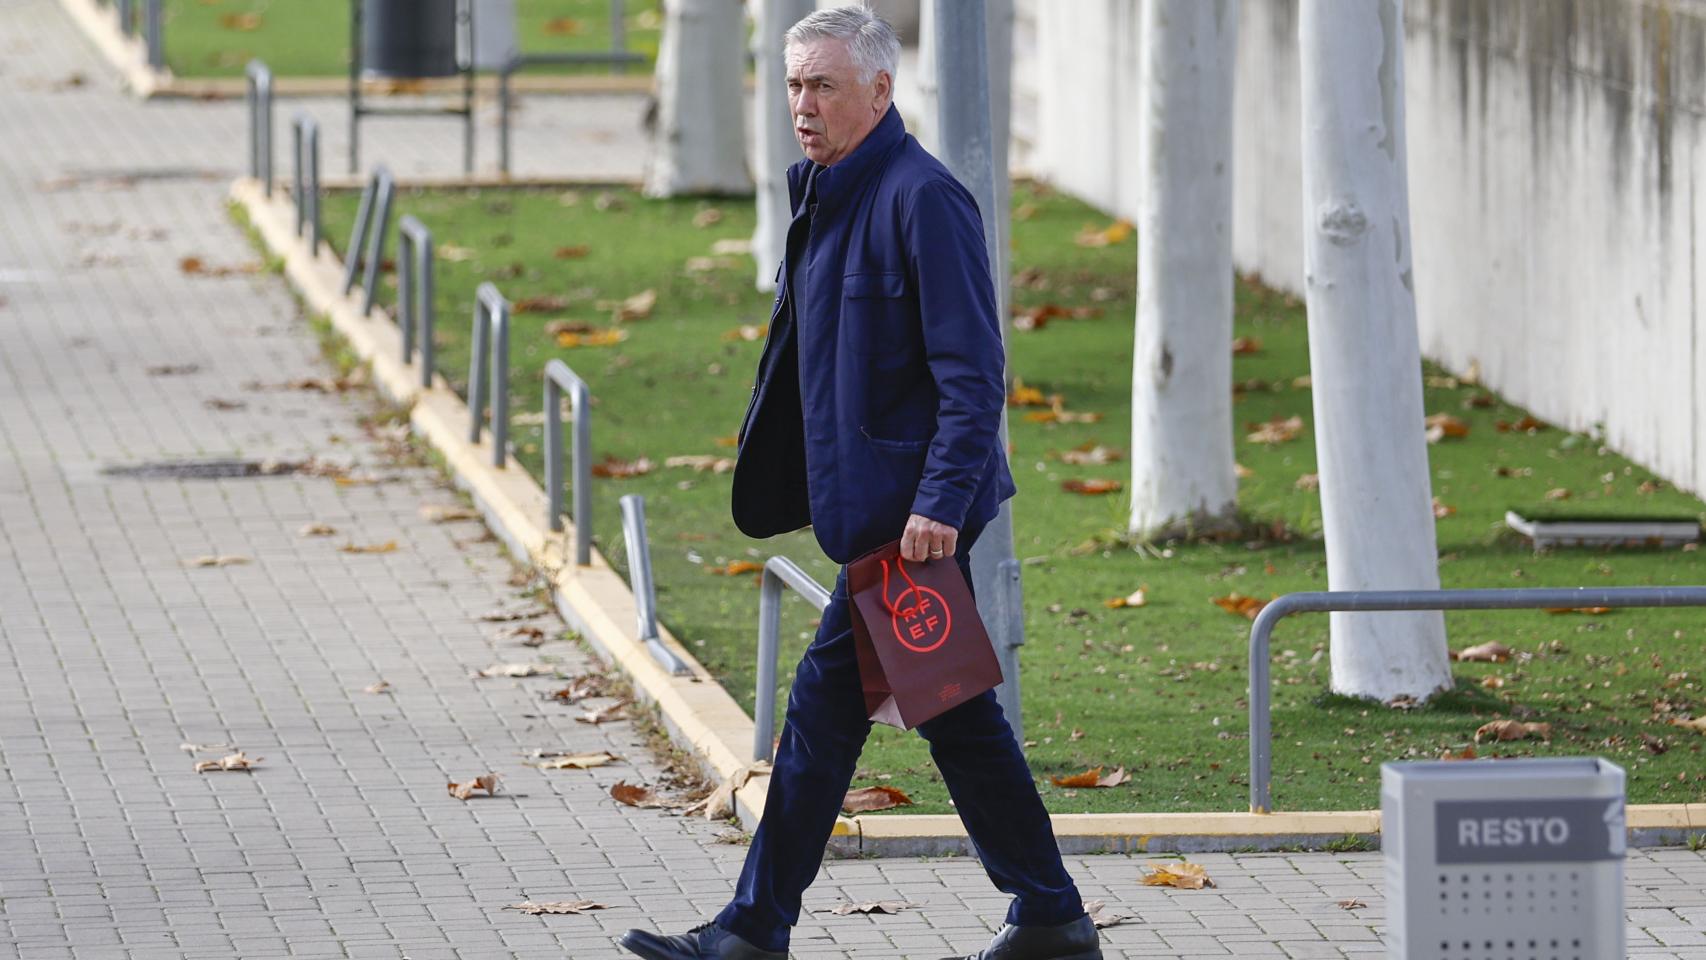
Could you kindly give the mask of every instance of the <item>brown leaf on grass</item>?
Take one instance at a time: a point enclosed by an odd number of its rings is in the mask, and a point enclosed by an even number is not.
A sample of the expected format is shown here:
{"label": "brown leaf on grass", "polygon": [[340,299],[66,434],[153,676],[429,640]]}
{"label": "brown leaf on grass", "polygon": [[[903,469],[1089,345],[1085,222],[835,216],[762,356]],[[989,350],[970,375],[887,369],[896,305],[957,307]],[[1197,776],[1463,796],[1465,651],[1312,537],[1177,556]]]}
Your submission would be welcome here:
{"label": "brown leaf on grass", "polygon": [[699,472],[725,473],[734,470],[735,462],[732,458],[709,455],[683,455],[666,458],[664,465],[667,468],[689,468]]}
{"label": "brown leaf on grass", "polygon": [[1247,479],[1255,475],[1255,471],[1240,463],[1235,462],[1234,467],[1235,476],[1239,479]]}
{"label": "brown leaf on grass", "polygon": [[1456,507],[1443,502],[1438,496],[1432,498],[1431,505],[1432,513],[1435,519],[1443,519],[1455,514],[1458,511]]}
{"label": "brown leaf on grass", "polygon": [[1104,601],[1104,605],[1110,609],[1137,608],[1147,605],[1146,588],[1140,588],[1130,594],[1122,597],[1111,598]]}
{"label": "brown leaf on grass", "polygon": [[1304,421],[1300,416],[1284,417],[1276,416],[1270,420],[1262,423],[1246,424],[1250,431],[1245,438],[1252,443],[1276,444],[1293,440],[1301,433],[1304,427]]}
{"label": "brown leaf on grass", "polygon": [[1122,765],[1113,771],[1104,775],[1104,767],[1097,766],[1076,774],[1060,777],[1051,777],[1051,781],[1054,785],[1067,788],[1107,788],[1117,786],[1130,781],[1130,776]]}
{"label": "brown leaf on grass", "polygon": [[1669,745],[1661,738],[1643,731],[1640,735],[1640,741],[1643,747],[1650,753],[1654,755],[1661,755],[1669,750]]}
{"label": "brown leaf on grass", "polygon": [[606,909],[606,905],[590,900],[583,900],[544,902],[536,902],[528,900],[517,904],[509,905],[503,908],[517,910],[530,915],[542,915],[581,914],[589,911]]}
{"label": "brown leaf on grass", "polygon": [[1246,596],[1234,591],[1224,596],[1212,598],[1213,603],[1229,613],[1254,620],[1258,613],[1266,606],[1268,602],[1252,596]]}
{"label": "brown leaf on grass", "polygon": [[737,448],[739,445],[739,437],[734,435],[714,437],[714,444],[719,447],[728,448]]}
{"label": "brown leaf on grass", "polygon": [[1095,928],[1100,929],[1117,925],[1130,917],[1126,915],[1114,913],[1107,908],[1103,901],[1093,900],[1083,902],[1084,910],[1092,921]]}
{"label": "brown leaf on grass", "polygon": [[1544,495],[1544,499],[1551,501],[1559,501],[1569,499],[1572,495],[1571,491],[1566,488],[1554,488],[1547,491]]}
{"label": "brown leaf on grass", "polygon": [[583,333],[565,331],[556,334],[556,343],[558,347],[565,349],[589,348],[614,346],[625,341],[629,335],[627,330],[616,328],[596,328]]}
{"label": "brown leaf on grass", "polygon": [[721,222],[724,218],[724,214],[720,209],[713,207],[706,207],[696,212],[692,219],[692,224],[697,228],[707,228]]}
{"label": "brown leaf on grass", "polygon": [[590,246],[583,244],[561,246],[555,249],[553,256],[557,259],[576,259],[586,257],[590,252]]}
{"label": "brown leaf on grass", "polygon": [[1706,734],[1706,715],[1702,715],[1691,719],[1677,718],[1673,718],[1670,722],[1672,726],[1690,730],[1697,733]]}
{"label": "brown leaf on grass", "polygon": [[1542,421],[1537,419],[1530,415],[1526,415],[1517,421],[1509,422],[1502,420],[1496,421],[1495,428],[1499,433],[1518,432],[1533,434],[1548,429],[1549,425]]}
{"label": "brown leaf on grass", "polygon": [[768,334],[768,324],[745,324],[727,331],[722,334],[722,340],[731,341],[757,342],[765,338]]}
{"label": "brown leaf on grass", "polygon": [[754,777],[768,775],[772,768],[768,761],[759,761],[739,768],[700,803],[692,805],[683,810],[684,815],[702,811],[707,820],[720,820],[735,815],[735,794]]}
{"label": "brown leaf on grass", "polygon": [[519,608],[493,610],[481,615],[477,619],[486,622],[506,622],[530,619],[546,616],[551,612],[549,608],[537,604]]}
{"label": "brown leaf on grass", "polygon": [[549,313],[560,312],[570,307],[571,301],[569,297],[561,295],[538,295],[518,298],[511,303],[512,312],[517,314],[530,313]]}
{"label": "brown leaf on grass", "polygon": [[1014,312],[1013,325],[1015,330],[1025,332],[1041,329],[1051,320],[1057,318],[1083,319],[1099,315],[1102,310],[1092,307],[1065,307],[1055,303],[1048,303],[1027,308],[1016,308]]}
{"label": "brown leaf on grass", "polygon": [[744,560],[737,560],[721,566],[706,566],[705,571],[710,574],[728,576],[738,576],[744,574],[761,572],[764,568],[762,563]]}
{"label": "brown leaf on grass", "polygon": [[1015,378],[1007,399],[1008,406],[1016,407],[1041,406],[1050,406],[1051,400],[1038,388],[1024,384],[1022,380]]}
{"label": "brown leaf on grass", "polygon": [[1255,337],[1238,337],[1232,341],[1232,354],[1237,355],[1251,355],[1261,353],[1263,348],[1262,341]]}
{"label": "brown leaf on grass", "polygon": [[479,511],[470,507],[458,505],[421,505],[420,512],[422,519],[438,524],[460,521],[471,521],[482,519]]}
{"label": "brown leaf on grass", "polygon": [[395,552],[399,546],[395,540],[391,540],[380,543],[362,545],[362,544],[347,543],[339,547],[340,552],[351,554],[382,554]]}
{"label": "brown leaf on grass", "polygon": [[1612,612],[1614,608],[1602,606],[1590,606],[1586,607],[1576,607],[1546,608],[1547,613],[1556,615],[1573,614],[1604,615]]}
{"label": "brown leaf on grass", "polygon": [[263,24],[263,17],[257,12],[245,12],[239,13],[233,12],[222,14],[219,18],[219,22],[222,28],[238,32],[252,32],[260,29]]}
{"label": "brown leaf on grass", "polygon": [[601,674],[582,674],[569,678],[567,685],[546,695],[550,699],[572,704],[588,697],[601,695],[608,685],[608,678]]}
{"label": "brown leaf on grass", "polygon": [[845,901],[827,911],[840,917],[854,914],[896,914],[904,910],[918,907],[920,905],[905,901],[883,900],[885,901],[863,901],[857,902]]}
{"label": "brown leaf on grass", "polygon": [[631,702],[625,698],[604,707],[589,711],[576,718],[578,722],[597,725],[619,719],[624,719],[624,712]]}
{"label": "brown leaf on grass", "polygon": [[713,242],[711,249],[712,254],[720,256],[728,256],[749,255],[751,251],[751,241],[747,238],[722,238]]}
{"label": "brown leaf on grass", "polygon": [[1181,889],[1198,889],[1215,886],[1202,865],[1181,861],[1176,862],[1151,862],[1149,866],[1150,870],[1142,876],[1142,884],[1148,886],[1169,886]]}
{"label": "brown leaf on grass", "polygon": [[654,289],[648,289],[623,299],[615,310],[613,319],[617,322],[626,322],[646,318],[651,314],[658,300],[658,295]]}
{"label": "brown leaf on grass", "polygon": [[592,466],[591,471],[592,475],[598,477],[622,479],[649,474],[653,468],[653,463],[649,458],[642,456],[632,461],[626,461],[607,456],[605,460]]}
{"label": "brown leaf on grass", "polygon": [[570,17],[554,17],[545,21],[542,27],[544,34],[555,36],[567,36],[580,34],[582,28],[580,21]]}
{"label": "brown leaf on grass", "polygon": [[1432,444],[1448,438],[1462,438],[1468,436],[1470,428],[1466,421],[1444,412],[1426,416],[1424,423],[1428,443]]}
{"label": "brown leaf on grass", "polygon": [[1294,483],[1294,488],[1303,491],[1313,491],[1319,488],[1319,473],[1307,473],[1299,476]]}
{"label": "brown leaf on grass", "polygon": [[1549,741],[1551,737],[1551,723],[1535,722],[1526,722],[1506,719],[1492,721],[1481,726],[1475,733],[1475,739],[1477,743],[1490,739],[1496,742],[1511,741],[1534,738]]}
{"label": "brown leaf on grass", "polygon": [[1072,465],[1102,465],[1119,461],[1123,454],[1119,451],[1096,443],[1092,441],[1061,453],[1060,458],[1064,463]]}
{"label": "brown leaf on grass", "polygon": [[247,564],[251,561],[248,557],[239,555],[204,555],[185,561],[186,565],[193,567],[221,567]]}
{"label": "brown leaf on grass", "polygon": [[1123,483],[1114,480],[1091,478],[1093,479],[1073,478],[1061,482],[1061,486],[1064,491],[1084,495],[1102,495],[1118,492],[1123,489]]}
{"label": "brown leaf on grass", "polygon": [[1099,228],[1086,224],[1074,238],[1077,245],[1088,248],[1100,248],[1118,244],[1130,237],[1133,231],[1133,225],[1127,220],[1119,219],[1104,227]]}
{"label": "brown leaf on grass", "polygon": [[1463,750],[1455,752],[1448,749],[1443,752],[1439,758],[1442,761],[1465,761],[1477,759],[1477,754],[1474,746],[1467,746]]}
{"label": "brown leaf on grass", "polygon": [[1369,906],[1367,903],[1359,899],[1346,899],[1337,901],[1337,905],[1342,909],[1348,910],[1365,909]]}
{"label": "brown leaf on grass", "polygon": [[1497,401],[1494,395],[1487,393],[1478,393],[1465,398],[1462,404],[1464,409],[1483,409],[1490,408],[1496,405]]}
{"label": "brown leaf on grass", "polygon": [[900,789],[888,786],[871,786],[847,791],[841,808],[845,813],[852,814],[884,810],[900,806],[912,805],[913,801]]}
{"label": "brown leaf on grass", "polygon": [[472,673],[471,678],[479,679],[486,678],[521,678],[554,674],[555,670],[552,666],[526,663],[497,663]]}
{"label": "brown leaf on grass", "polygon": [[550,756],[540,760],[533,765],[541,770],[590,769],[603,766],[621,759],[615,755],[604,751],[599,752]]}
{"label": "brown leaf on grass", "polygon": [[199,761],[194,765],[195,772],[200,773],[212,771],[250,771],[263,757],[249,758],[242,750],[216,760]]}
{"label": "brown leaf on grass", "polygon": [[544,333],[554,339],[564,334],[587,334],[599,329],[589,322],[564,319],[549,321],[543,328]]}
{"label": "brown leaf on grass", "polygon": [[1488,689],[1501,689],[1506,685],[1507,681],[1504,677],[1496,675],[1489,675],[1483,677],[1480,681],[1481,686]]}
{"label": "brown leaf on grass", "polygon": [[364,693],[373,694],[387,693],[391,691],[391,684],[387,681],[383,680],[379,680],[362,689]]}
{"label": "brown leaf on grass", "polygon": [[1461,662],[1479,662],[1502,663],[1511,659],[1513,652],[1508,646],[1496,641],[1491,641],[1469,647],[1451,654],[1451,659]]}

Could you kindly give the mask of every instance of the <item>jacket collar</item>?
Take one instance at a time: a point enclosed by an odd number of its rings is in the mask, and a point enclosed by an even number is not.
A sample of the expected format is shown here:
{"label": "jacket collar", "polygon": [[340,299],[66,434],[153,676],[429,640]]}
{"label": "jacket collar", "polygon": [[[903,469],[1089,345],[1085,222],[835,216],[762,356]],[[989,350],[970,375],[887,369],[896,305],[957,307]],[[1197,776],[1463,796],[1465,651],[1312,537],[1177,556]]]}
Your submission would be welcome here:
{"label": "jacket collar", "polygon": [[897,108],[892,103],[884,116],[855,150],[836,164],[825,167],[806,160],[794,165],[788,172],[795,207],[799,203],[807,182],[815,172],[817,202],[821,211],[835,207],[874,171],[881,169],[894,149],[906,137],[906,129]]}

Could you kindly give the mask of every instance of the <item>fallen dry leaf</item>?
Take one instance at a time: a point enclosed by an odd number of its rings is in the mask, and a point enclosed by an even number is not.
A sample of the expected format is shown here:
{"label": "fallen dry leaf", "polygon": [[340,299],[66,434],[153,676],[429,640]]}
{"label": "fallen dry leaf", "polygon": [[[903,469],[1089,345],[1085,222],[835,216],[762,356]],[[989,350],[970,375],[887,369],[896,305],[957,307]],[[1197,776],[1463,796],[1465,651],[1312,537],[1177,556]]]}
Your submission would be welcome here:
{"label": "fallen dry leaf", "polygon": [[526,607],[506,610],[501,609],[490,611],[482,615],[477,619],[487,622],[505,622],[537,618],[548,615],[551,611],[545,607],[538,604]]}
{"label": "fallen dry leaf", "polygon": [[619,781],[609,789],[610,797],[625,805],[643,808],[654,808],[667,805],[657,798],[651,788],[638,785],[629,784],[624,781]]}
{"label": "fallen dry leaf", "polygon": [[736,255],[751,254],[751,240],[744,238],[723,238],[713,242],[711,252],[716,255]]}
{"label": "fallen dry leaf", "polygon": [[252,32],[260,29],[263,24],[263,18],[259,13],[251,12],[244,12],[240,13],[225,13],[220,16],[219,23],[225,29],[240,32]]}
{"label": "fallen dry leaf", "polygon": [[247,403],[240,401],[234,401],[221,398],[210,398],[203,401],[204,408],[219,411],[231,411],[245,409]]}
{"label": "fallen dry leaf", "polygon": [[1451,655],[1452,659],[1461,662],[1481,662],[1502,663],[1511,659],[1513,652],[1508,646],[1496,641],[1491,641],[1466,648]]}
{"label": "fallen dry leaf", "polygon": [[590,252],[590,247],[582,244],[557,247],[553,255],[557,259],[576,259],[586,257]]}
{"label": "fallen dry leaf", "polygon": [[1443,752],[1439,758],[1442,761],[1462,761],[1473,760],[1477,758],[1476,750],[1471,745],[1460,751],[1454,752],[1449,749]]}
{"label": "fallen dry leaf", "polygon": [[395,552],[398,547],[396,540],[379,543],[362,545],[362,544],[347,543],[339,547],[340,552],[351,554],[383,554]]}
{"label": "fallen dry leaf", "polygon": [[187,565],[194,567],[218,567],[249,564],[250,560],[248,557],[239,555],[204,555],[185,561]]}
{"label": "fallen dry leaf", "polygon": [[198,364],[192,363],[168,364],[149,366],[145,368],[145,374],[158,377],[188,375],[198,372],[200,368]]}
{"label": "fallen dry leaf", "polygon": [[520,625],[508,629],[504,635],[509,637],[518,638],[523,646],[536,647],[543,645],[547,638],[544,630],[538,627],[529,625]]}
{"label": "fallen dry leaf", "polygon": [[1669,750],[1669,745],[1662,738],[1643,732],[1640,735],[1640,741],[1643,747],[1650,753],[1654,755],[1661,755]]}
{"label": "fallen dry leaf", "polygon": [[736,792],[743,788],[753,777],[766,776],[771,772],[771,764],[765,760],[740,767],[702,801],[685,809],[684,814],[702,810],[706,820],[722,820],[735,814],[734,799]]}
{"label": "fallen dry leaf", "polygon": [[1255,443],[1275,444],[1294,440],[1304,429],[1304,422],[1300,415],[1287,418],[1277,416],[1263,423],[1246,425],[1250,431],[1246,436],[1247,441]]}
{"label": "fallen dry leaf", "polygon": [[299,529],[298,534],[305,537],[321,537],[334,535],[337,531],[334,527],[328,524],[315,522],[308,524]]}
{"label": "fallen dry leaf", "polygon": [[1060,458],[1062,462],[1072,465],[1103,465],[1121,460],[1122,452],[1091,442],[1061,453]]}
{"label": "fallen dry leaf", "polygon": [[1095,928],[1100,929],[1117,925],[1130,917],[1126,915],[1110,912],[1102,901],[1094,900],[1083,902],[1084,910],[1092,921]]}
{"label": "fallen dry leaf", "polygon": [[1142,876],[1142,884],[1148,886],[1169,886],[1181,889],[1198,889],[1215,886],[1202,865],[1181,861],[1177,862],[1151,862],[1149,866],[1150,870]]}
{"label": "fallen dry leaf", "polygon": [[363,688],[363,692],[370,694],[378,694],[390,692],[392,686],[388,681],[380,680]]}
{"label": "fallen dry leaf", "polygon": [[1692,719],[1674,718],[1670,721],[1671,725],[1706,735],[1706,714]]}
{"label": "fallen dry leaf", "polygon": [[593,476],[609,478],[628,478],[648,474],[653,468],[653,463],[649,458],[642,456],[630,462],[607,456],[605,460],[592,466],[591,471]]}
{"label": "fallen dry leaf", "polygon": [[1444,412],[1426,416],[1424,423],[1428,444],[1437,443],[1446,438],[1462,438],[1468,436],[1470,428],[1466,421]]}
{"label": "fallen dry leaf", "polygon": [[903,910],[915,908],[920,905],[905,901],[886,901],[877,901],[843,902],[832,908],[828,912],[841,916],[856,914],[896,914]]}
{"label": "fallen dry leaf", "polygon": [[1061,482],[1061,486],[1064,491],[1084,495],[1101,495],[1118,492],[1123,489],[1123,484],[1118,481],[1106,479],[1091,479],[1073,478]]}
{"label": "fallen dry leaf", "polygon": [[1235,476],[1239,479],[1247,479],[1255,475],[1255,471],[1240,463],[1235,462],[1234,467]]}
{"label": "fallen dry leaf", "polygon": [[590,900],[559,901],[549,902],[535,902],[530,900],[504,907],[532,915],[555,914],[581,914],[589,911],[606,909],[606,905]]}
{"label": "fallen dry leaf", "polygon": [[1294,483],[1294,488],[1303,491],[1311,491],[1319,489],[1319,473],[1307,473],[1299,476]]}
{"label": "fallen dry leaf", "polygon": [[1104,767],[1098,766],[1086,770],[1080,773],[1063,777],[1051,777],[1051,781],[1054,785],[1067,788],[1104,788],[1116,786],[1128,781],[1130,777],[1123,766],[1107,774],[1103,773]]}
{"label": "fallen dry leaf", "polygon": [[1075,243],[1081,247],[1098,248],[1114,245],[1122,242],[1132,234],[1133,226],[1128,220],[1120,219],[1104,227],[1099,228],[1086,224],[1075,237]]}
{"label": "fallen dry leaf", "polygon": [[471,678],[497,678],[501,677],[520,678],[555,674],[554,668],[547,665],[542,665],[526,663],[498,663],[474,672]]}
{"label": "fallen dry leaf", "polygon": [[728,576],[738,576],[743,574],[760,572],[764,569],[763,564],[751,561],[737,560],[721,566],[706,566],[705,571],[710,574]]}
{"label": "fallen dry leaf", "polygon": [[1496,421],[1495,428],[1499,433],[1514,432],[1520,432],[1532,434],[1547,429],[1549,425],[1531,416],[1527,415],[1514,422],[1509,422],[1502,420]]}
{"label": "fallen dry leaf", "polygon": [[1501,689],[1505,686],[1507,682],[1506,678],[1496,675],[1489,675],[1481,678],[1480,685],[1488,689]]}
{"label": "fallen dry leaf", "polygon": [[1511,741],[1531,738],[1545,740],[1551,740],[1551,723],[1515,721],[1507,719],[1490,722],[1479,727],[1475,734],[1475,741],[1479,743],[1486,739],[1497,741]]}
{"label": "fallen dry leaf", "polygon": [[1235,591],[1224,596],[1212,598],[1213,603],[1229,613],[1254,620],[1258,613],[1266,606],[1268,602],[1252,596],[1245,596]]}
{"label": "fallen dry leaf", "polygon": [[595,710],[588,711],[575,719],[579,722],[595,725],[623,718],[623,713],[629,705],[630,701],[625,698],[606,706]]}
{"label": "fallen dry leaf", "polygon": [[499,776],[494,773],[488,773],[464,783],[448,782],[448,791],[450,795],[460,800],[468,800],[476,789],[485,791],[488,796],[494,796],[498,783]]}
{"label": "fallen dry leaf", "polygon": [[581,33],[581,25],[579,21],[570,17],[554,17],[544,22],[542,29],[547,35],[560,36],[575,35]]}
{"label": "fallen dry leaf", "polygon": [[263,757],[249,758],[243,751],[239,751],[217,760],[198,761],[195,765],[195,772],[199,773],[211,771],[250,771]]}
{"label": "fallen dry leaf", "polygon": [[1602,606],[1592,606],[1588,607],[1558,608],[1547,608],[1546,612],[1556,615],[1571,614],[1603,615],[1611,613],[1614,608]]}
{"label": "fallen dry leaf", "polygon": [[518,298],[512,302],[511,307],[512,313],[520,314],[525,313],[549,313],[560,312],[568,308],[571,303],[571,298],[561,295],[538,295]]}
{"label": "fallen dry leaf", "polygon": [[568,349],[606,347],[624,342],[629,335],[627,330],[616,328],[599,328],[581,332],[563,331],[556,334],[556,343],[558,347]]}
{"label": "fallen dry leaf", "polygon": [[1259,338],[1251,337],[1238,337],[1232,341],[1232,351],[1234,355],[1248,355],[1257,354],[1262,351],[1262,342]]}
{"label": "fallen dry leaf", "polygon": [[1458,508],[1444,503],[1438,496],[1432,498],[1431,506],[1432,512],[1435,519],[1443,519],[1456,513]]}
{"label": "fallen dry leaf", "polygon": [[1369,904],[1359,899],[1346,899],[1337,901],[1337,905],[1342,909],[1349,910],[1362,909],[1366,909]]}
{"label": "fallen dry leaf", "polygon": [[1025,332],[1042,329],[1052,319],[1061,318],[1084,319],[1100,315],[1102,311],[1094,307],[1065,307],[1055,303],[1048,303],[1028,308],[1015,308],[1013,324],[1015,330]]}
{"label": "fallen dry leaf", "polygon": [[1038,388],[1026,385],[1016,377],[1007,398],[1008,405],[1017,407],[1036,406],[1049,406],[1052,401]]}
{"label": "fallen dry leaf", "polygon": [[549,699],[571,704],[588,697],[601,695],[608,685],[608,678],[601,674],[581,674],[570,678],[567,685],[545,696]]}
{"label": "fallen dry leaf", "polygon": [[698,228],[704,228],[712,226],[720,222],[725,218],[720,208],[708,207],[697,211],[692,219],[692,224]]}
{"label": "fallen dry leaf", "polygon": [[1568,488],[1554,488],[1547,491],[1544,495],[1544,499],[1552,501],[1558,501],[1568,499],[1573,495]]}
{"label": "fallen dry leaf", "polygon": [[883,810],[901,806],[912,805],[913,801],[900,789],[888,786],[873,786],[847,791],[842,806],[844,813],[853,814]]}
{"label": "fallen dry leaf", "polygon": [[615,755],[607,752],[597,752],[554,756],[543,759],[534,764],[539,770],[588,769],[602,766],[621,759]]}
{"label": "fallen dry leaf", "polygon": [[469,521],[481,519],[481,514],[474,508],[457,505],[423,505],[420,509],[420,514],[423,519],[433,523],[444,523],[460,521]]}
{"label": "fallen dry leaf", "polygon": [[1112,598],[1104,601],[1104,605],[1110,609],[1133,608],[1139,608],[1147,605],[1146,588],[1140,588],[1126,596]]}
{"label": "fallen dry leaf", "polygon": [[646,318],[651,314],[658,300],[658,295],[654,289],[648,289],[621,300],[614,313],[614,321],[624,322]]}
{"label": "fallen dry leaf", "polygon": [[727,331],[722,334],[722,340],[731,341],[757,342],[765,338],[768,334],[768,325],[745,324]]}
{"label": "fallen dry leaf", "polygon": [[735,461],[731,458],[708,455],[684,455],[665,458],[665,468],[689,468],[700,472],[725,473],[734,470]]}

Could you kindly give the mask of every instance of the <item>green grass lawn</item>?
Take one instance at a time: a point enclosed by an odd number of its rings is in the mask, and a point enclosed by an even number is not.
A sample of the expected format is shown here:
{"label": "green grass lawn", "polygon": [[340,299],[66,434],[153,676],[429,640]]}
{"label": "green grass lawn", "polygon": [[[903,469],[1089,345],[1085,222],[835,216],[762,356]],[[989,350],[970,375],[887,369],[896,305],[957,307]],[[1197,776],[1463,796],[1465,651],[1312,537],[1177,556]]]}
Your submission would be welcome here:
{"label": "green grass lawn", "polygon": [[[168,64],[176,75],[184,77],[241,76],[249,59],[261,58],[277,76],[346,76],[348,71],[350,0],[166,0],[164,33]],[[608,0],[516,0],[517,34],[523,52],[590,52],[610,50],[610,5]],[[655,59],[661,19],[658,0],[626,0],[626,49]],[[607,71],[605,64],[551,70]],[[649,65],[629,67],[635,71],[649,71]]]}
{"label": "green grass lawn", "polygon": [[[1066,409],[1102,413],[1100,423],[1036,423],[1013,409],[1016,537],[1024,567],[1028,643],[1021,658],[1028,755],[1049,808],[1057,812],[1245,809],[1247,804],[1246,621],[1211,602],[1233,591],[1259,597],[1327,588],[1317,494],[1297,481],[1315,470],[1311,431],[1272,447],[1244,440],[1245,425],[1295,415],[1310,423],[1306,330],[1301,303],[1246,279],[1237,284],[1237,335],[1261,340],[1260,350],[1234,359],[1242,510],[1268,533],[1248,542],[1129,545],[1119,536],[1128,507],[1121,497],[1065,494],[1065,478],[1127,479],[1128,465],[1067,466],[1059,453],[1095,441],[1123,451],[1128,441],[1135,265],[1134,240],[1090,250],[1073,242],[1081,228],[1107,220],[1081,203],[1031,183],[1015,187],[1014,298],[1020,309],[1053,303],[1095,312],[1011,335],[1010,373],[1066,399]],[[757,593],[754,576],[714,576],[713,566],[785,553],[825,583],[835,574],[807,532],[756,543],[737,533],[728,514],[729,475],[661,467],[668,456],[733,453],[720,443],[737,431],[762,343],[741,338],[740,326],[765,323],[771,298],[754,291],[748,257],[712,258],[713,242],[748,238],[754,218],[749,204],[644,200],[629,191],[403,191],[396,208],[422,218],[440,243],[439,364],[459,389],[465,381],[473,288],[491,279],[512,299],[549,294],[565,300],[560,311],[518,313],[512,338],[514,410],[529,415],[541,404],[540,368],[561,356],[593,385],[595,455],[658,463],[646,476],[594,481],[604,553],[622,566],[616,498],[628,492],[647,496],[661,616],[744,706],[753,702]],[[1705,736],[1666,723],[1668,717],[1706,714],[1706,616],[1691,610],[1643,610],[1597,615],[1506,612],[1449,615],[1453,648],[1497,639],[1520,652],[1512,663],[1457,665],[1458,689],[1423,708],[1404,712],[1329,695],[1325,616],[1290,617],[1274,639],[1275,800],[1278,810],[1368,808],[1378,804],[1378,763],[1463,750],[1483,722],[1508,717],[1552,723],[1553,740],[1480,745],[1481,756],[1600,754],[1627,766],[1632,802],[1706,800]],[[1586,437],[1552,429],[1499,431],[1526,412],[1427,368],[1426,411],[1461,416],[1470,433],[1430,447],[1434,491],[1454,512],[1438,521],[1441,578],[1447,587],[1691,584],[1706,581],[1698,552],[1560,550],[1539,556],[1501,529],[1505,508],[1638,509],[1698,517],[1703,505]],[[918,737],[879,726],[864,754],[858,786],[884,779],[916,800],[915,812],[949,812],[948,797]],[[658,306],[616,346],[560,348],[544,328],[554,320],[610,325],[612,301],[655,289]],[[813,629],[813,612],[795,597],[785,606],[783,688]],[[1098,765],[1128,767],[1131,783],[1110,789],[1060,789],[1048,779]],[[339,194],[325,204],[330,235],[347,237],[357,198]],[[540,470],[540,426],[522,423],[511,432],[522,462]],[[1111,610],[1103,602],[1146,587],[1147,607]],[[581,246],[585,255],[558,258],[557,250]]]}

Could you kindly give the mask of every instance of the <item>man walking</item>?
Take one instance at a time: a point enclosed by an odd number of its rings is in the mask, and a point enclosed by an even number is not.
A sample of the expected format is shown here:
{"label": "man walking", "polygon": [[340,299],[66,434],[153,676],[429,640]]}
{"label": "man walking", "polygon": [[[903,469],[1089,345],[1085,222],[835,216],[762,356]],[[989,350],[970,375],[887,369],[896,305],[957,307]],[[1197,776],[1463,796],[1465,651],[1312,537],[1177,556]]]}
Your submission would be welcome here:
{"label": "man walking", "polygon": [[[788,30],[785,44],[790,106],[805,159],[788,170],[793,212],[769,334],[741,435],[731,503],[736,524],[750,536],[767,537],[811,525],[827,556],[842,564],[899,536],[903,558],[915,561],[953,557],[968,574],[971,545],[1015,488],[997,438],[1005,391],[1003,350],[981,221],[972,196],[907,133],[891,101],[899,43],[889,24],[859,6],[815,12]],[[855,652],[845,565],[814,640],[797,669],[764,810],[733,899],[715,920],[676,937],[631,930],[620,945],[648,960],[783,960],[805,890],[816,872],[869,730]],[[1101,960],[1098,935],[1064,866],[1047,815],[993,690],[918,726],[993,883],[1014,896],[1002,930],[978,960]]]}

